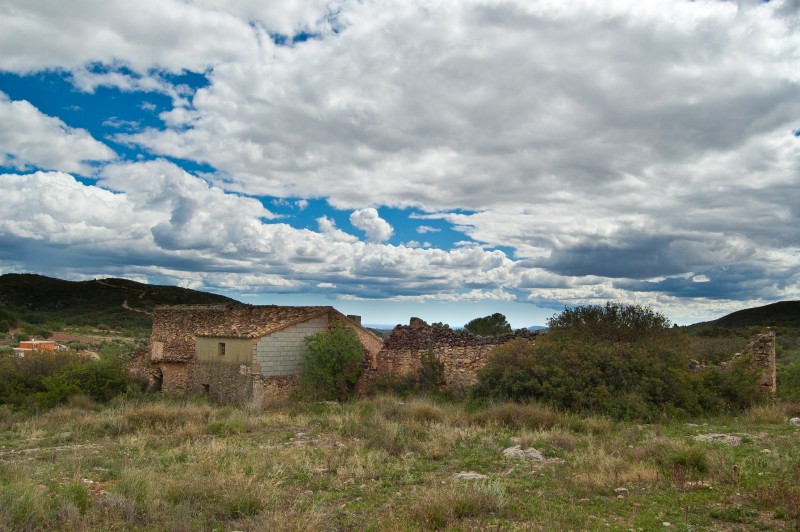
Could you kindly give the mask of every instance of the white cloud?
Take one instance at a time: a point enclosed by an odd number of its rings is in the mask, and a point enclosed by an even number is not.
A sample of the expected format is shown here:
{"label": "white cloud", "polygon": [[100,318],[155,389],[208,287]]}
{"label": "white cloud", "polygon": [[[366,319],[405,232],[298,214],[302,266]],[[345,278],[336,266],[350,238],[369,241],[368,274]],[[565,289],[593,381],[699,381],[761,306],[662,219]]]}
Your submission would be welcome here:
{"label": "white cloud", "polygon": [[[192,267],[235,271],[248,286],[278,287],[278,278],[290,278],[291,290],[330,282],[343,294],[358,296],[457,297],[470,293],[522,297],[551,304],[621,298],[682,309],[690,299],[705,313],[720,299],[788,298],[797,293],[800,229],[800,140],[791,133],[800,127],[800,34],[797,1],[737,2],[665,0],[456,2],[292,1],[279,3],[145,0],[134,5],[82,0],[67,5],[18,1],[0,5],[0,69],[24,73],[49,68],[69,70],[76,88],[89,92],[101,87],[170,94],[174,107],[160,115],[167,129],[138,131],[117,138],[164,155],[210,164],[220,171],[202,181],[164,162],[110,165],[103,173],[105,190],[71,183],[65,173],[38,174],[28,183],[6,176],[14,201],[3,234],[46,242],[82,242],[113,233],[172,276],[181,271],[189,283],[223,283],[209,274],[189,274]],[[0,155],[6,165],[86,173],[88,161],[107,161],[115,156],[108,147],[23,103],[0,99]],[[411,240],[404,246],[382,245],[394,233],[391,225],[366,206],[413,207],[425,218],[447,221],[472,239],[450,252]],[[331,218],[319,218],[317,232],[280,224],[257,200],[229,193],[296,199],[298,211],[308,207],[307,198],[322,198],[336,208],[354,210],[350,222],[367,234],[368,245],[337,228]],[[84,196],[103,198],[95,219],[81,232],[74,213],[62,215],[47,182],[63,187],[78,206]],[[193,94],[171,84],[166,72],[205,72],[210,85]],[[290,46],[276,46],[269,35],[301,32],[315,33],[317,38]],[[514,256],[481,250],[479,245],[513,247]],[[35,192],[52,203],[38,210],[30,199]],[[117,205],[121,222],[109,217],[105,205]],[[33,208],[34,223],[24,217],[25,208]],[[419,235],[435,230],[423,224]]]}
{"label": "white cloud", "polygon": [[0,166],[4,166],[24,170],[36,167],[82,173],[87,176],[93,172],[87,163],[91,161],[107,161],[114,158],[115,154],[109,147],[93,138],[87,131],[68,127],[64,122],[57,118],[45,115],[25,100],[13,101],[0,91]]}
{"label": "white cloud", "polygon": [[440,229],[429,226],[424,225],[422,226],[418,226],[416,230],[418,234],[423,234],[435,232],[439,232],[442,230]]}
{"label": "white cloud", "polygon": [[380,217],[376,209],[372,208],[365,208],[353,212],[350,216],[350,222],[356,227],[362,230],[366,233],[369,242],[382,242],[387,240],[393,235],[394,231],[390,224]]}

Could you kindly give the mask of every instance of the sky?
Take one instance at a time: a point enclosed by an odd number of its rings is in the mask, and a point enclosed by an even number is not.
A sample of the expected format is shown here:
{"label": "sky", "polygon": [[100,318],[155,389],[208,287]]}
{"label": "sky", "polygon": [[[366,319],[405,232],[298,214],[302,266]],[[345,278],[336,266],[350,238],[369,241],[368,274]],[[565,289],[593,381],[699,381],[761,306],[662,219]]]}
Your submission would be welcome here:
{"label": "sky", "polygon": [[613,302],[647,305],[681,325],[716,318],[738,309],[800,298],[800,0],[569,0],[225,0],[72,0],[0,0],[0,273],[31,272],[72,280],[112,277],[212,291],[252,304],[324,304],[381,324],[407,323],[410,315],[460,326],[473,318],[502,311],[514,327],[538,325],[567,306]]}

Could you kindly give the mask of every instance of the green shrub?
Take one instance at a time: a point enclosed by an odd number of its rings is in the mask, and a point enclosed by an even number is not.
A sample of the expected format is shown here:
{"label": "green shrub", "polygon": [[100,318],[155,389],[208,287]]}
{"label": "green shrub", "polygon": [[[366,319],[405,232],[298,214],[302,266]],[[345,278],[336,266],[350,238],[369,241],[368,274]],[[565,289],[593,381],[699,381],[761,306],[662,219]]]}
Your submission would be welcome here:
{"label": "green shrub", "polygon": [[484,336],[493,336],[511,333],[513,331],[505,316],[499,312],[492,315],[474,319],[467,323],[464,327],[466,330],[474,334]]}
{"label": "green shrub", "polygon": [[363,369],[364,349],[353,330],[340,326],[336,326],[330,330],[307,337],[305,341],[308,352],[301,363],[300,382],[300,395],[315,400],[343,400],[353,396],[359,378]]}
{"label": "green shrub", "polygon": [[780,398],[791,401],[800,401],[800,362],[794,362],[784,366],[778,366],[777,371],[777,394]]}
{"label": "green shrub", "polygon": [[15,357],[0,357],[0,404],[8,404],[16,407],[47,408],[67,401],[71,396],[84,395],[98,402],[106,402],[127,389],[128,383],[127,375],[121,359],[114,357],[105,357],[100,360],[93,360],[82,357],[71,351],[51,353],[31,353],[23,358]]}
{"label": "green shrub", "polygon": [[690,337],[681,331],[670,327],[667,319],[647,308],[609,304],[569,309],[548,321],[551,331],[533,343],[520,338],[495,348],[486,365],[479,371],[476,385],[472,391],[473,398],[498,400],[535,401],[575,411],[591,411],[606,414],[615,419],[633,419],[656,420],[665,415],[698,414],[703,411],[744,410],[760,398],[755,385],[756,376],[747,370],[746,361],[737,362],[724,371],[710,370],[700,376],[690,373],[688,367],[693,344]]}

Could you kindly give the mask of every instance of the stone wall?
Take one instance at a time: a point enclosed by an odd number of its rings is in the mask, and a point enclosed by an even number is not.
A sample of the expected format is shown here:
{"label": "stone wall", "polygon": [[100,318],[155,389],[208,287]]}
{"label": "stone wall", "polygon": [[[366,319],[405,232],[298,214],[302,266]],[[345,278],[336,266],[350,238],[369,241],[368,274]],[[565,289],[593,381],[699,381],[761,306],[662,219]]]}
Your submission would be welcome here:
{"label": "stone wall", "polygon": [[248,365],[217,361],[204,361],[197,363],[191,381],[191,393],[196,394],[207,394],[221,403],[243,405],[247,404],[251,401],[254,380],[254,376]]}
{"label": "stone wall", "polygon": [[418,318],[412,318],[407,326],[397,325],[375,358],[375,363],[366,368],[359,385],[360,390],[365,390],[379,376],[389,374],[400,376],[416,373],[419,368],[422,354],[430,350],[440,360],[444,363],[445,381],[447,387],[453,389],[462,389],[475,384],[478,370],[484,366],[492,350],[497,346],[517,338],[521,338],[534,341],[538,333],[525,330],[499,336],[478,336],[464,330],[454,330],[445,324],[437,323],[430,325]]}
{"label": "stone wall", "polygon": [[183,362],[176,362],[162,361],[156,364],[156,369],[161,380],[161,391],[176,395],[186,395],[191,391],[194,368],[194,364]]}
{"label": "stone wall", "polygon": [[253,393],[249,404],[253,407],[260,407],[287,399],[297,388],[299,384],[299,378],[296,374],[289,376],[269,377],[257,376],[253,383]]}
{"label": "stone wall", "polygon": [[775,343],[776,335],[772,330],[758,335],[751,340],[741,355],[751,357],[751,361],[749,365],[749,369],[759,375],[759,389],[765,393],[772,393],[776,392],[776,356]]}

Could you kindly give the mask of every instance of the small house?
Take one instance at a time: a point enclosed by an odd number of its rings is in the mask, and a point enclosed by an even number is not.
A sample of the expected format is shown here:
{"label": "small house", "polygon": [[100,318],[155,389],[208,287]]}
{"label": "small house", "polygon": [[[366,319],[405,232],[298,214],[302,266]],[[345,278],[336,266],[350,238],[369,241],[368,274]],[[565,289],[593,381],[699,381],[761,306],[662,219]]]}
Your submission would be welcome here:
{"label": "small house", "polygon": [[326,331],[336,324],[351,328],[364,346],[365,367],[373,366],[383,343],[380,338],[362,326],[358,316],[347,316],[328,306],[279,306],[178,305],[157,307],[154,312],[150,352],[154,388],[173,393],[206,393],[221,401],[239,404],[259,404],[287,396],[297,387],[301,361],[306,352],[305,341],[307,336]]}

